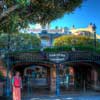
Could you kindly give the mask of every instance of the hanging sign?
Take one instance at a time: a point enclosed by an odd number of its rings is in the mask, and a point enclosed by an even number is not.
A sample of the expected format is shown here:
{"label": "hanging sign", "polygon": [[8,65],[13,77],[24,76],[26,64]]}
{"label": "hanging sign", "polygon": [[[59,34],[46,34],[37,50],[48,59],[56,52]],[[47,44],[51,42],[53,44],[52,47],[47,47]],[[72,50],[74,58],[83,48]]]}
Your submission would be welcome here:
{"label": "hanging sign", "polygon": [[60,63],[68,59],[68,54],[62,53],[50,53],[48,54],[48,58],[51,62],[52,61],[56,63]]}

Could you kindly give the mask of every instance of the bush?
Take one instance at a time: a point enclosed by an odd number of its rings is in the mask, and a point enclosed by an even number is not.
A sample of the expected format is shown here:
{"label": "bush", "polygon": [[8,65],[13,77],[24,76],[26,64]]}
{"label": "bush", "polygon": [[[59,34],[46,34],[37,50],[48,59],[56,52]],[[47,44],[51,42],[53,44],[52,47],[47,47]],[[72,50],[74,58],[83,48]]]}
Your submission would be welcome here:
{"label": "bush", "polygon": [[59,47],[55,47],[49,48],[49,47],[44,49],[45,52],[57,52],[66,51],[70,51],[71,49],[71,47],[69,46],[57,46]]}
{"label": "bush", "polygon": [[[95,50],[93,46],[57,46],[55,48],[55,46],[51,48],[49,47],[44,49],[45,52],[55,52],[68,51],[72,51],[72,48],[74,47],[76,51],[94,51]],[[100,52],[100,49],[98,49],[97,52]]]}
{"label": "bush", "polygon": [[76,51],[77,50],[84,51],[94,51],[94,47],[92,46],[75,46]]}
{"label": "bush", "polygon": [[96,52],[100,54],[100,48],[98,48],[97,47]]}
{"label": "bush", "polygon": [[[83,46],[84,48],[87,47],[92,46],[93,48],[94,42],[93,38],[87,37],[88,36],[83,36],[69,35],[64,35],[62,36],[61,36],[55,39],[53,43],[54,46]],[[98,41],[96,41],[97,47],[100,47],[100,42]]]}

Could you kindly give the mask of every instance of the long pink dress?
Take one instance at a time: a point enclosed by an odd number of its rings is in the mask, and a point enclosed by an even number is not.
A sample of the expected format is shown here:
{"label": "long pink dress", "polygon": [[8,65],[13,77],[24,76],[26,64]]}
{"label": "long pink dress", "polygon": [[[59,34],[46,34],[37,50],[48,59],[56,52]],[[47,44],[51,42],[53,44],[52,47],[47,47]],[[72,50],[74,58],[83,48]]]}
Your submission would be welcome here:
{"label": "long pink dress", "polygon": [[[13,91],[13,100],[21,100],[21,86],[22,86],[21,82],[21,78],[19,77],[17,77],[15,76],[12,81]],[[15,87],[14,84],[14,79],[15,77],[20,80],[20,87]]]}

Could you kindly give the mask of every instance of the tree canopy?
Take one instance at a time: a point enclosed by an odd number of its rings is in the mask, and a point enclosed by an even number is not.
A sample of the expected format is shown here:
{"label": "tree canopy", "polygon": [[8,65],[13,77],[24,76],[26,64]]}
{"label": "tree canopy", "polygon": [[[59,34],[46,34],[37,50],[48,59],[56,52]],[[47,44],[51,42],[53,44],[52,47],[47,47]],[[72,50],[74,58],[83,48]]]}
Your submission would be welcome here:
{"label": "tree canopy", "polygon": [[[2,30],[9,26],[12,27],[11,24],[14,25],[15,29],[17,29],[19,25],[21,28],[22,26],[24,27],[29,23],[33,23],[31,22],[37,23],[41,23],[42,25],[46,25],[44,24],[49,23],[54,20],[61,17],[66,13],[70,13],[74,11],[77,7],[80,7],[81,3],[82,5],[83,0],[2,0],[3,2],[0,7],[0,30]],[[8,28],[8,30],[12,30],[10,29]],[[6,32],[5,29],[4,31]]]}
{"label": "tree canopy", "polygon": [[[9,48],[7,47],[9,42],[11,52],[12,51],[21,50],[32,49],[38,47],[42,46],[41,45],[41,41],[40,38],[36,35],[26,34],[20,33],[18,34],[13,34],[9,35],[8,37],[8,34],[1,34],[0,37],[0,49],[3,49],[1,48],[5,49]],[[8,40],[9,36],[11,37],[9,41]]]}

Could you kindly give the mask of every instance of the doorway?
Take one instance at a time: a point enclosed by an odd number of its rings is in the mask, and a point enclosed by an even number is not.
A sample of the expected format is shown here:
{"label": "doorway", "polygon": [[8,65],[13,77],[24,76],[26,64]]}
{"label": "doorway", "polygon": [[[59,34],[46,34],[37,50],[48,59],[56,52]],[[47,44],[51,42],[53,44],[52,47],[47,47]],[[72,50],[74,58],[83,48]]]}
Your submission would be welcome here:
{"label": "doorway", "polygon": [[[24,91],[23,89],[24,96],[27,92],[27,94],[32,95],[42,95],[49,94],[50,84],[50,68],[43,66],[34,65],[29,67],[28,67],[24,69],[23,82]],[[25,90],[25,94],[24,92]]]}

